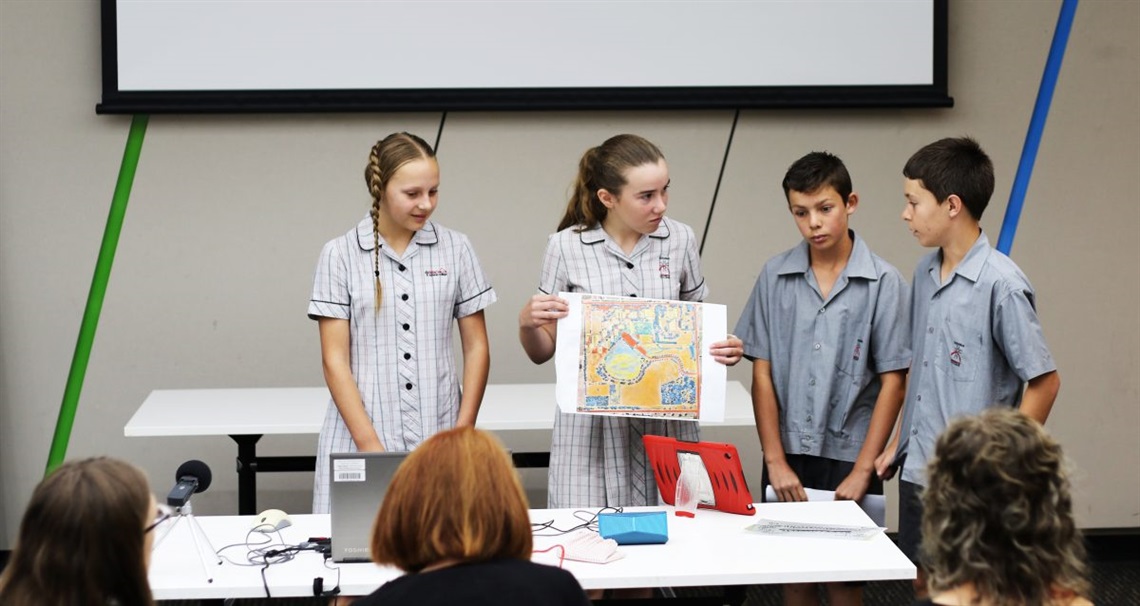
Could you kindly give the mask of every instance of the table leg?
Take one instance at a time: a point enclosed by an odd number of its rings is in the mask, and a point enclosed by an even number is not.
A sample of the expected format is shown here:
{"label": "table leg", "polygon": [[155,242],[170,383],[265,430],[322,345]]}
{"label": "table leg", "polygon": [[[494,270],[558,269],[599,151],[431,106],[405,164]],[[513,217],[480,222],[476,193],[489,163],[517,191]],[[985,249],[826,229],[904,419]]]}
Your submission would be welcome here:
{"label": "table leg", "polygon": [[512,457],[514,464],[517,468],[545,468],[549,467],[550,454],[547,452],[513,452]]}
{"label": "table leg", "polygon": [[257,513],[256,502],[256,476],[257,468],[256,445],[262,435],[232,435],[230,436],[238,445],[238,455],[236,461],[236,469],[238,476],[238,515],[253,515]]}

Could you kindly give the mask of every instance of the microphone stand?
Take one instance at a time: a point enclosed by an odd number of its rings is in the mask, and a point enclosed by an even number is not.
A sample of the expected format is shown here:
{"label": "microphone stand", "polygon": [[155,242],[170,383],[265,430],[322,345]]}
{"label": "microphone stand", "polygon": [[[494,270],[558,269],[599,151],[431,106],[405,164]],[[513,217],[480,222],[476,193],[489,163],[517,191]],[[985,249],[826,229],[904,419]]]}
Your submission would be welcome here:
{"label": "microphone stand", "polygon": [[175,508],[171,517],[175,520],[168,525],[164,533],[155,540],[154,549],[158,548],[159,544],[170,534],[182,519],[186,519],[189,530],[204,574],[208,583],[213,583],[214,579],[207,564],[207,559],[199,541],[204,541],[216,561],[216,565],[222,565],[223,561],[192,513],[191,503],[187,501],[181,506]]}

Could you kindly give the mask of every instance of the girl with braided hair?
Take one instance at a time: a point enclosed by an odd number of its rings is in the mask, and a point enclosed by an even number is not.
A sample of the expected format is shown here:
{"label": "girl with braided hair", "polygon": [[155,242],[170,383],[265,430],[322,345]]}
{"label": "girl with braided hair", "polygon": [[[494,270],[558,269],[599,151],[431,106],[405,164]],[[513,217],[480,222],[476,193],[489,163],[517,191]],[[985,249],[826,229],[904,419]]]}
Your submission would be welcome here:
{"label": "girl with braided hair", "polygon": [[[488,377],[489,349],[483,310],[497,299],[467,237],[429,220],[436,207],[440,176],[434,150],[418,136],[397,132],[373,145],[364,175],[372,200],[371,213],[352,229],[324,245],[316,271],[308,316],[318,321],[324,374],[331,398],[319,439],[313,505],[313,513],[329,512],[329,453],[379,450],[410,451],[433,434],[452,427],[474,425]],[[453,323],[457,321],[463,354],[462,375],[455,368],[452,343]]]}

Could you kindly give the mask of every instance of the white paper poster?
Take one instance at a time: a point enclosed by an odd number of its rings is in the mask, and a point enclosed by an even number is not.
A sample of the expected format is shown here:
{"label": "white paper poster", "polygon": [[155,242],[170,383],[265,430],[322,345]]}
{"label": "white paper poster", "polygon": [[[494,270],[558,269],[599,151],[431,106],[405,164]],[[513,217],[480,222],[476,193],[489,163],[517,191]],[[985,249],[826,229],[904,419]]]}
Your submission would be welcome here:
{"label": "white paper poster", "polygon": [[726,309],[724,305],[630,297],[615,297],[576,293],[559,293],[569,304],[569,315],[558,322],[555,358],[557,379],[557,398],[561,412],[720,422],[724,420],[726,367],[713,359],[709,352],[711,343],[725,340],[727,335]]}

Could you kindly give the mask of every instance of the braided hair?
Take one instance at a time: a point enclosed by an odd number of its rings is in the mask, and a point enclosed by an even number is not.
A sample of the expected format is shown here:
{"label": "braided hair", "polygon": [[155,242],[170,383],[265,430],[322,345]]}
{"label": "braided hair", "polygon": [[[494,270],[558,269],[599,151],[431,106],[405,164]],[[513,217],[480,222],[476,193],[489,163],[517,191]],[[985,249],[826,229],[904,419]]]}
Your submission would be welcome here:
{"label": "braided hair", "polygon": [[375,311],[379,310],[382,298],[382,287],[380,279],[379,262],[380,247],[379,214],[383,193],[391,177],[404,165],[412,161],[425,158],[435,158],[435,151],[421,137],[405,132],[397,132],[389,135],[375,144],[370,150],[368,163],[365,168],[365,180],[372,199],[370,214],[372,220],[374,243],[373,259],[375,282]]}

